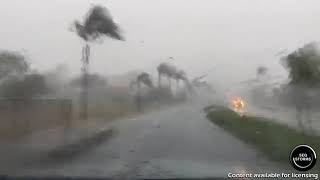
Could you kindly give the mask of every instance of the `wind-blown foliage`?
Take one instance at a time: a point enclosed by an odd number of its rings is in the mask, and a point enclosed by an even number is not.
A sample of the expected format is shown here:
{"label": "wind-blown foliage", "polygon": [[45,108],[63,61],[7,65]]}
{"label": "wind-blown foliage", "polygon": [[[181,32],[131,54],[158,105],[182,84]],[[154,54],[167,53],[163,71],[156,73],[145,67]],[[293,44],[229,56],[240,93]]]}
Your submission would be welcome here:
{"label": "wind-blown foliage", "polygon": [[293,104],[296,109],[296,119],[300,128],[305,132],[306,125],[309,125],[309,130],[313,129],[311,124],[312,120],[310,111],[313,105],[318,104],[317,99],[317,96],[313,93],[317,92],[320,84],[320,58],[319,47],[320,47],[318,43],[313,42],[309,43],[286,56],[282,58],[285,66],[288,69],[290,81],[285,90],[283,100]]}
{"label": "wind-blown foliage", "polygon": [[313,43],[306,44],[304,47],[298,49],[282,59],[285,63],[285,65],[289,71],[290,83],[292,85],[301,85],[312,86],[319,85],[320,81],[320,58],[319,47],[320,47],[318,43],[313,42]]}
{"label": "wind-blown foliage", "polygon": [[74,26],[77,33],[83,40],[88,41],[94,41],[100,38],[104,35],[117,40],[124,40],[123,36],[121,35],[120,30],[118,26],[114,21],[109,12],[107,8],[103,7],[104,6],[94,5],[89,11],[85,18],[83,23],[76,21],[74,22]]}
{"label": "wind-blown foliage", "polygon": [[162,74],[168,77],[172,77],[176,74],[177,70],[178,69],[174,66],[168,63],[162,63],[157,67],[157,71]]}
{"label": "wind-blown foliage", "polygon": [[0,92],[0,96],[6,98],[15,98],[28,99],[38,97],[44,95],[50,91],[46,84],[44,76],[43,76],[39,74],[31,74],[23,76],[23,79],[12,79],[5,81],[2,85],[1,83]]}
{"label": "wind-blown foliage", "polygon": [[1,79],[7,76],[12,73],[24,73],[28,71],[29,69],[29,65],[27,62],[25,57],[19,53],[18,52],[14,52],[2,50],[1,52],[0,50],[0,79]]}
{"label": "wind-blown foliage", "polygon": [[82,100],[82,105],[81,116],[85,119],[87,119],[88,95],[88,86],[89,82],[88,76],[89,72],[90,50],[90,46],[88,42],[93,42],[98,40],[105,36],[118,40],[124,40],[121,34],[118,25],[114,21],[106,7],[95,5],[90,9],[82,23],[78,21],[74,21],[74,26],[75,30],[79,37],[83,39],[86,43],[82,51],[82,58],[81,60],[83,64],[82,69],[83,75],[82,96],[81,94]]}
{"label": "wind-blown foliage", "polygon": [[138,83],[141,82],[147,86],[151,88],[153,87],[153,83],[149,74],[145,72],[141,73],[139,76],[138,74],[137,81]]}
{"label": "wind-blown foliage", "polygon": [[181,70],[178,70],[174,75],[174,77],[173,78],[177,80],[183,80],[183,81],[187,80],[187,77],[185,71]]}
{"label": "wind-blown foliage", "polygon": [[259,66],[257,69],[257,74],[258,76],[262,76],[266,74],[268,70],[267,68],[263,66]]}

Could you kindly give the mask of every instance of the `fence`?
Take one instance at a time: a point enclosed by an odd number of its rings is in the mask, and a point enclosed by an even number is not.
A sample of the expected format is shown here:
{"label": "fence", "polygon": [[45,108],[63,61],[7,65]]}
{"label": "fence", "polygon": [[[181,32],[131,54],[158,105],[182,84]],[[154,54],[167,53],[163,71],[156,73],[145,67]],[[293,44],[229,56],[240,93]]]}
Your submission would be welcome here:
{"label": "fence", "polygon": [[0,139],[17,138],[33,132],[49,129],[57,127],[67,127],[70,125],[72,117],[72,104],[71,100],[51,99],[33,99],[29,100],[19,99],[0,99]]}

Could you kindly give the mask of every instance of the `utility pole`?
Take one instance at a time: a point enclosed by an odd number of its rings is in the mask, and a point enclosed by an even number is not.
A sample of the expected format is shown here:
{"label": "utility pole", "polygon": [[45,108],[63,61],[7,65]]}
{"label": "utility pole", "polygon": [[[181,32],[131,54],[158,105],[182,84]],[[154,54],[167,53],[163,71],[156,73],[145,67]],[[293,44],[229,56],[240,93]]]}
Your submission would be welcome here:
{"label": "utility pole", "polygon": [[84,120],[87,120],[88,118],[88,84],[89,78],[88,80],[89,70],[89,64],[90,50],[90,46],[87,44],[83,47],[82,52],[82,86],[81,99],[81,103],[80,118]]}

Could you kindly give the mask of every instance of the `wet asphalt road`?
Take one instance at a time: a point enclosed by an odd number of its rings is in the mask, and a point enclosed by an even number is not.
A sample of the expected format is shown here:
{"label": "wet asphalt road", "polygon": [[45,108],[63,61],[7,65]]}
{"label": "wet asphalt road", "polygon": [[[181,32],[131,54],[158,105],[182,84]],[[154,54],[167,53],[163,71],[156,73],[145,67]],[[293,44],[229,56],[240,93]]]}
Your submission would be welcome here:
{"label": "wet asphalt road", "polygon": [[207,120],[202,110],[203,105],[195,103],[166,108],[165,110],[153,112],[130,119],[116,121],[111,124],[105,125],[115,129],[116,133],[114,137],[88,152],[78,157],[62,163],[58,163],[53,166],[29,166],[15,173],[17,175],[52,175],[75,176],[98,177],[109,177],[118,179],[149,178],[200,177],[226,177],[229,172],[233,173],[254,172],[264,173],[267,172],[284,172],[279,166],[269,161],[251,147],[230,135]]}

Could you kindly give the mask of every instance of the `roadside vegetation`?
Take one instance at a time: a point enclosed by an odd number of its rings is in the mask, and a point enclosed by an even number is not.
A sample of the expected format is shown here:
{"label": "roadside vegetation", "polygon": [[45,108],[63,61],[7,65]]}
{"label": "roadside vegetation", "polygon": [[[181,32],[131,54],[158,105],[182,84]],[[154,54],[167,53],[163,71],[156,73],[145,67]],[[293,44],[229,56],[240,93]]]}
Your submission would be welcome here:
{"label": "roadside vegetation", "polygon": [[[250,104],[261,109],[265,109],[268,111],[278,111],[285,116],[286,112],[281,111],[288,111],[292,112],[292,123],[296,124],[299,128],[307,133],[314,130],[319,131],[319,125],[318,111],[320,103],[320,42],[316,41],[306,44],[290,52],[286,50],[280,52],[279,62],[287,72],[287,77],[280,75],[276,75],[275,72],[270,71],[267,67],[269,65],[257,67],[257,78],[245,82],[246,87],[249,87],[248,92],[250,100]],[[279,119],[286,119],[282,117],[279,116]]]}
{"label": "roadside vegetation", "polygon": [[[81,117],[83,108],[82,93],[82,74],[74,75],[69,75],[68,67],[60,64],[46,72],[41,72],[36,69],[30,69],[30,64],[28,58],[18,52],[8,51],[0,51],[0,119],[0,138],[5,140],[15,138],[19,138],[36,132],[63,127],[79,128],[97,125],[118,119],[125,118],[150,111],[162,107],[183,102],[186,98],[185,94],[176,92],[174,96],[169,87],[161,87],[140,85],[138,90],[130,86],[130,80],[136,77],[135,75],[122,75],[121,78],[114,76],[108,76],[98,73],[94,73],[88,74],[88,85],[87,90],[88,94],[88,104],[87,114],[89,118],[85,119]],[[138,107],[137,96],[140,95]]]}
{"label": "roadside vegetation", "polygon": [[[48,72],[42,72],[30,65],[29,57],[24,54],[19,52],[7,50],[0,50],[0,118],[0,138],[22,137],[29,134],[40,131],[57,128],[78,128],[78,126],[96,125],[100,122],[105,123],[116,119],[138,114],[165,106],[182,102],[187,98],[183,93],[173,93],[171,85],[171,80],[176,80],[177,90],[181,79],[187,87],[189,83],[185,73],[183,70],[167,66],[161,69],[160,75],[169,78],[169,86],[155,86],[149,73],[143,72],[136,75],[127,76],[121,79],[92,71],[89,71],[89,66],[92,59],[90,54],[92,54],[91,47],[93,43],[102,42],[104,36],[116,40],[124,41],[124,37],[120,28],[114,21],[109,11],[106,7],[99,5],[95,5],[90,8],[82,21],[77,20],[73,22],[69,30],[76,33],[83,41],[82,57],[81,60],[82,66],[79,74],[73,74],[71,78],[70,73],[65,65],[59,65]],[[129,82],[120,82],[125,79]],[[184,87],[178,89],[183,91]]]}
{"label": "roadside vegetation", "polygon": [[296,146],[300,144],[306,144],[314,148],[315,152],[320,152],[320,136],[307,134],[302,131],[300,132],[287,126],[278,123],[274,120],[262,117],[248,116],[242,116],[242,117],[232,110],[226,107],[213,105],[207,107],[204,109],[207,115],[207,117],[210,121],[229,132],[234,136],[240,139],[245,142],[254,146],[268,157],[273,160],[284,163],[289,163],[289,156],[292,149]]}

